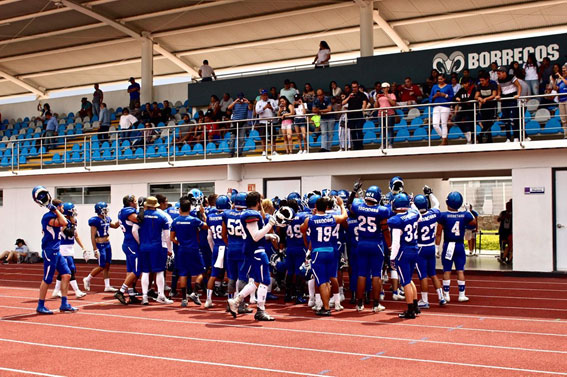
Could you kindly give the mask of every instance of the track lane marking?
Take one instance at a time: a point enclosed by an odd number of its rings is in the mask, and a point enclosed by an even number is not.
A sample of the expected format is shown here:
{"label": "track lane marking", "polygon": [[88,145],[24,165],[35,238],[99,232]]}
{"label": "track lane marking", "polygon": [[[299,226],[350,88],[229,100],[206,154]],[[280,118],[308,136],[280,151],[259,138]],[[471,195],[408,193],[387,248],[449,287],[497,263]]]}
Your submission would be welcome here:
{"label": "track lane marking", "polygon": [[24,374],[29,374],[38,376],[55,377],[63,377],[65,376],[50,374],[46,373],[29,371],[20,369],[16,369],[4,367],[0,367],[0,370]]}

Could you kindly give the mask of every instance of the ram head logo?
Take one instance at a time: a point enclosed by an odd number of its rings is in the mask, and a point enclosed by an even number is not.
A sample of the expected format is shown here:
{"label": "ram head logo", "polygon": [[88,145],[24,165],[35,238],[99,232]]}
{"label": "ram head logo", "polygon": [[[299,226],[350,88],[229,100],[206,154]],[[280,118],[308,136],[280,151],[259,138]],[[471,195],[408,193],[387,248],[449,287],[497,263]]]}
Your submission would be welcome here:
{"label": "ram head logo", "polygon": [[465,68],[465,58],[463,53],[459,51],[455,51],[448,57],[443,53],[438,53],[434,56],[433,61],[433,68],[438,70],[439,73],[444,74],[457,73],[461,71]]}

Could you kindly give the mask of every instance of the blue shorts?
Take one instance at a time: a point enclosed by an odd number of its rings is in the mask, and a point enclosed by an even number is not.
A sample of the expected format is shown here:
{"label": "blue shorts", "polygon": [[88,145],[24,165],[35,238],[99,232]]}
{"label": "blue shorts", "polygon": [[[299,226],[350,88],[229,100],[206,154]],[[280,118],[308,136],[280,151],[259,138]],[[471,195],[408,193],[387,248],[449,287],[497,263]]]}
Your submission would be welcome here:
{"label": "blue shorts", "polygon": [[128,273],[134,273],[138,278],[141,272],[140,270],[140,266],[138,258],[139,246],[137,243],[123,243],[122,249],[125,254],[126,258],[126,268]]}
{"label": "blue shorts", "polygon": [[205,248],[200,248],[200,251],[203,262],[206,269],[208,269],[211,267],[212,263],[212,252],[208,246]]}
{"label": "blue shorts", "polygon": [[410,284],[412,280],[412,276],[415,269],[418,256],[417,249],[411,250],[400,250],[400,251],[396,259],[396,267],[399,277],[400,284],[403,286]]}
{"label": "blue shorts", "polygon": [[264,249],[259,249],[254,252],[254,256],[251,261],[249,277],[255,280],[254,282],[268,286],[271,282],[269,261],[266,253]]}
{"label": "blue shorts", "polygon": [[306,253],[304,248],[288,248],[286,254],[286,270],[288,275],[297,275],[301,274],[300,270],[300,266],[305,262],[306,257]]}
{"label": "blue shorts", "polygon": [[76,272],[76,268],[73,256],[62,256],[60,257],[64,258],[71,273],[72,273]]}
{"label": "blue shorts", "polygon": [[176,256],[176,264],[178,272],[178,276],[197,276],[203,273],[205,269],[203,261],[202,256],[198,249],[180,249]]}
{"label": "blue shorts", "polygon": [[227,262],[226,255],[226,247],[225,250],[223,264],[224,268],[220,268],[214,267],[218,259],[219,247],[221,245],[214,245],[212,256],[212,261],[211,276],[217,278],[223,278]]}
{"label": "blue shorts", "polygon": [[245,256],[244,259],[239,266],[238,275],[238,280],[242,281],[247,282],[249,278],[253,278],[250,275],[254,257],[249,256]]}
{"label": "blue shorts", "polygon": [[53,276],[56,270],[60,275],[72,274],[68,266],[65,258],[61,256],[59,252],[44,251],[42,252],[42,256],[44,264],[43,281],[47,284],[51,284],[53,280]]}
{"label": "blue shorts", "polygon": [[167,253],[160,247],[155,250],[150,252],[140,252],[138,255],[138,259],[139,267],[142,273],[160,272],[165,271],[166,267],[167,259]]}
{"label": "blue shorts", "polygon": [[316,284],[319,286],[326,283],[330,282],[330,278],[333,277],[334,273],[336,277],[336,271],[332,271],[335,269],[336,263],[335,253],[334,249],[327,250],[324,248],[313,250],[312,255],[312,271],[315,278]]}
{"label": "blue shorts", "polygon": [[104,268],[106,265],[111,263],[112,259],[112,252],[110,243],[102,243],[104,244],[97,243],[96,245],[98,250],[99,258],[98,257],[99,267]]}
{"label": "blue shorts", "polygon": [[239,272],[243,263],[243,260],[235,260],[227,259],[226,262],[225,267],[227,274],[228,279],[236,281],[239,277]]}
{"label": "blue shorts", "polygon": [[422,280],[428,277],[436,276],[436,249],[434,244],[429,246],[423,246],[418,248],[418,255],[417,262],[416,266],[419,279]]}
{"label": "blue shorts", "polygon": [[367,278],[371,277],[381,277],[381,274],[384,261],[384,253],[381,241],[377,243],[372,241],[359,241],[356,251],[357,257],[358,276]]}
{"label": "blue shorts", "polygon": [[443,272],[451,272],[454,263],[455,270],[460,271],[464,271],[465,268],[466,258],[465,248],[463,243],[456,243],[452,259],[448,260],[445,258],[447,249],[448,243],[444,243],[443,247],[442,258]]}

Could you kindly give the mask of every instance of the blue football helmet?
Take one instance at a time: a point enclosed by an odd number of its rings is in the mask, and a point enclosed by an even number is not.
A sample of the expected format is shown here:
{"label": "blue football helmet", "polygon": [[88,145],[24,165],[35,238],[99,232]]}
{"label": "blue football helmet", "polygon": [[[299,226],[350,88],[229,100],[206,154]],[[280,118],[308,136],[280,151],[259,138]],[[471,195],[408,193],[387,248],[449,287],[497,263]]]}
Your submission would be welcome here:
{"label": "blue football helmet", "polygon": [[421,213],[426,212],[429,208],[429,202],[428,198],[424,195],[419,194],[421,195],[416,195],[414,199],[414,203],[417,208]]}
{"label": "blue football helmet", "polygon": [[43,186],[37,186],[33,188],[32,193],[32,197],[34,201],[38,204],[43,207],[49,205],[51,202],[51,196],[48,190]]}
{"label": "blue football helmet", "polygon": [[238,190],[234,189],[232,189],[230,195],[231,200],[234,201],[235,198],[238,193]]}
{"label": "blue football helmet", "polygon": [[102,215],[106,216],[108,212],[108,204],[105,202],[101,201],[101,202],[96,203],[94,207],[96,215]]}
{"label": "blue football helmet", "polygon": [[76,217],[77,215],[76,209],[73,203],[69,202],[67,202],[63,204],[63,215],[72,217]]}
{"label": "blue football helmet", "polygon": [[394,210],[398,210],[407,209],[410,207],[410,199],[408,195],[402,192],[396,195],[391,202],[393,211]]}
{"label": "blue football helmet", "polygon": [[299,202],[301,201],[301,197],[299,193],[294,191],[289,194],[288,194],[287,198],[288,202],[290,200],[297,200],[295,201]]}
{"label": "blue football helmet", "polygon": [[404,191],[404,182],[402,178],[398,176],[394,176],[390,181],[389,188],[392,193],[397,194]]}
{"label": "blue football helmet", "polygon": [[246,202],[246,198],[247,194],[244,192],[239,192],[236,196],[235,200],[234,201],[235,207],[238,209],[246,209],[247,207]]}
{"label": "blue football helmet", "polygon": [[365,200],[368,200],[377,203],[379,202],[382,196],[381,189],[377,186],[371,186],[366,190],[365,195]]}
{"label": "blue football helmet", "polygon": [[329,196],[334,197],[338,195],[338,191],[336,190],[332,190],[329,192]]}
{"label": "blue football helmet", "polygon": [[278,196],[275,196],[275,197],[271,199],[272,203],[273,204],[275,209],[277,210],[280,206],[281,200]]}
{"label": "blue football helmet", "polygon": [[446,200],[447,207],[454,210],[458,210],[462,205],[464,200],[462,195],[460,192],[454,191],[450,193],[449,193]]}
{"label": "blue football helmet", "polygon": [[204,201],[204,195],[201,190],[194,188],[189,191],[188,196],[190,200],[191,200],[193,205],[202,206]]}
{"label": "blue football helmet", "polygon": [[355,208],[365,203],[364,202],[361,198],[355,198],[352,203],[352,207]]}
{"label": "blue football helmet", "polygon": [[330,196],[330,194],[331,190],[329,189],[324,189],[322,190],[321,191],[321,196],[326,197],[326,196]]}
{"label": "blue football helmet", "polygon": [[226,210],[231,208],[231,204],[229,199],[228,196],[225,195],[221,195],[217,197],[216,204],[216,208],[219,210]]}
{"label": "blue football helmet", "polygon": [[348,191],[343,189],[338,191],[337,196],[341,198],[345,203],[349,196],[349,192]]}
{"label": "blue football helmet", "polygon": [[316,204],[317,200],[321,198],[321,196],[316,194],[314,194],[310,196],[308,202],[308,206],[310,209],[314,209],[316,208]]}

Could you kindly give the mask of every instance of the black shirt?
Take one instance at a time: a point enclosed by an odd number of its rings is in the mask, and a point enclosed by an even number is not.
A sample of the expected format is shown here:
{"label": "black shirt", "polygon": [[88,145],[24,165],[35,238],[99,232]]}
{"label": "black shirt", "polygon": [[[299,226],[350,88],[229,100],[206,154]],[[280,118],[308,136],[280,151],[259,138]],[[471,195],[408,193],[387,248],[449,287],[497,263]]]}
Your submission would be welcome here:
{"label": "black shirt", "polygon": [[469,88],[470,92],[463,87],[457,92],[456,96],[455,94],[455,99],[459,98],[461,105],[460,103],[461,110],[470,110],[474,107],[473,103],[472,103],[468,101],[473,101],[476,93],[476,89],[475,87]]}
{"label": "black shirt", "polygon": [[[351,97],[350,97],[347,103],[348,103],[348,110],[355,110],[362,109],[363,103],[364,101],[368,101],[366,95],[360,92],[358,92]],[[356,119],[360,119],[364,117],[363,116],[362,112],[350,112],[352,113],[348,113],[348,118],[352,119],[352,120]]]}

